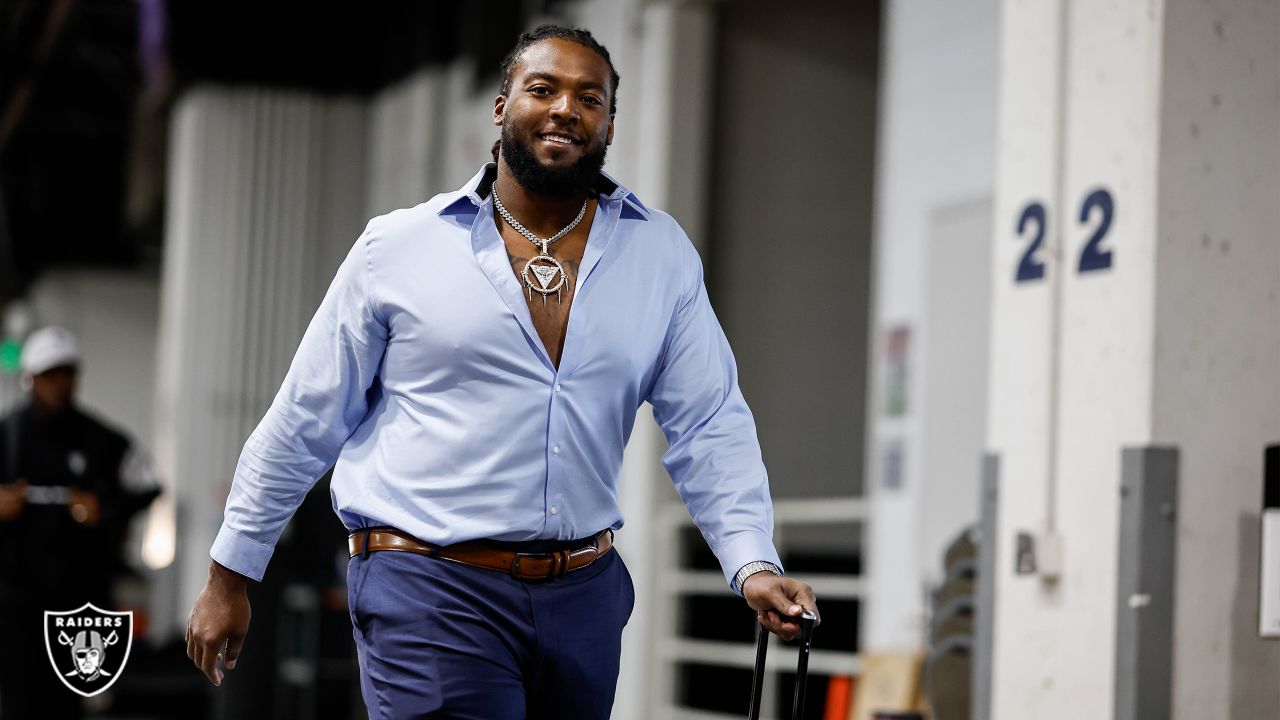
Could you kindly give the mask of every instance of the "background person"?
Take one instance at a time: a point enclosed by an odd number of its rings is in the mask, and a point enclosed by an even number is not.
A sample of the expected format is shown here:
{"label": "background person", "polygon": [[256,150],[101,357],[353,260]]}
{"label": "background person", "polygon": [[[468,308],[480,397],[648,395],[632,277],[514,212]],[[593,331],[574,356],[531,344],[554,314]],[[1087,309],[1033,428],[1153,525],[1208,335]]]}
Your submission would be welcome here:
{"label": "background person", "polygon": [[73,610],[89,602],[105,609],[112,609],[111,584],[124,571],[123,550],[130,519],[160,494],[144,454],[124,435],[76,406],[75,398],[80,355],[76,337],[61,327],[46,327],[32,333],[23,346],[20,363],[24,386],[29,388],[28,400],[0,422],[0,637],[5,638],[5,651],[0,654],[0,719],[80,717],[80,698],[58,680],[48,661],[43,630],[43,612]]}

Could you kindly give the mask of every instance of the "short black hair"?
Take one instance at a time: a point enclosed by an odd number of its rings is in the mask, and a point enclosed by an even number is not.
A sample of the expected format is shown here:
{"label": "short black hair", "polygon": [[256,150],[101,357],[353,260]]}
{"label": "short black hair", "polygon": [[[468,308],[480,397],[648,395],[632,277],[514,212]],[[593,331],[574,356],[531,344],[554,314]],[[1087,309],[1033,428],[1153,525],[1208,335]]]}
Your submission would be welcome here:
{"label": "short black hair", "polygon": [[558,39],[576,43],[592,50],[602,57],[609,66],[611,83],[610,102],[610,115],[616,114],[617,100],[617,89],[620,82],[620,77],[611,60],[608,50],[596,40],[588,30],[549,24],[544,24],[531,31],[521,34],[515,46],[504,58],[500,66],[503,78],[500,93],[505,96],[510,94],[513,77],[514,66],[528,47],[544,40]]}

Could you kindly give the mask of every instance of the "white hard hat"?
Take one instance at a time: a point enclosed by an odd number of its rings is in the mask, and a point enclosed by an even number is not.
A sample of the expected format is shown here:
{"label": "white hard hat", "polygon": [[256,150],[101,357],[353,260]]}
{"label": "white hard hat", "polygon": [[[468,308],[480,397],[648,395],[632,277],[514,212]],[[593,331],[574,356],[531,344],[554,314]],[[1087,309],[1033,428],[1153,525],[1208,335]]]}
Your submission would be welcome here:
{"label": "white hard hat", "polygon": [[22,349],[20,360],[20,369],[25,375],[34,376],[58,367],[79,365],[80,360],[78,342],[73,334],[64,328],[55,326],[48,326],[35,331],[27,339]]}

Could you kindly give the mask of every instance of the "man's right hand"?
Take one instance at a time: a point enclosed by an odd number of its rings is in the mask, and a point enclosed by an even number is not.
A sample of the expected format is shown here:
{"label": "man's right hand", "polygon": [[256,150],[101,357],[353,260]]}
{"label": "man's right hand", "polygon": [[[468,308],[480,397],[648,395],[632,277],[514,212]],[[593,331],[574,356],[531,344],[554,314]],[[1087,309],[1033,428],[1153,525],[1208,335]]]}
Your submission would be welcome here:
{"label": "man's right hand", "polygon": [[213,685],[220,686],[223,676],[221,664],[228,670],[234,669],[250,623],[251,610],[247,594],[247,578],[212,561],[208,580],[189,617],[186,633],[188,655],[199,669],[203,671]]}
{"label": "man's right hand", "polygon": [[20,513],[25,503],[27,484],[24,479],[11,484],[0,484],[0,521],[7,521],[16,518]]}

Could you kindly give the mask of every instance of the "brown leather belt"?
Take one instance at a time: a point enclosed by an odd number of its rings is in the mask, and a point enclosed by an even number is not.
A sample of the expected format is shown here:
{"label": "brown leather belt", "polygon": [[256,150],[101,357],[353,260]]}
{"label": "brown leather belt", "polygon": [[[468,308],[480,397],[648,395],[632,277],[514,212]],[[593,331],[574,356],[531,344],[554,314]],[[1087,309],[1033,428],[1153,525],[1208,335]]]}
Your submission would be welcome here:
{"label": "brown leather belt", "polygon": [[407,552],[451,561],[475,567],[508,573],[514,578],[522,580],[548,580],[587,567],[610,551],[613,543],[613,532],[610,528],[596,535],[586,546],[547,553],[524,553],[500,550],[477,542],[468,542],[445,546],[432,545],[393,528],[375,528],[352,532],[349,536],[349,549],[351,558],[368,552],[385,551]]}

